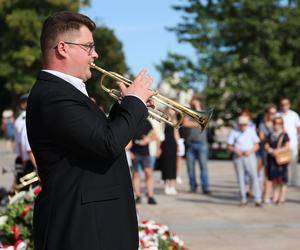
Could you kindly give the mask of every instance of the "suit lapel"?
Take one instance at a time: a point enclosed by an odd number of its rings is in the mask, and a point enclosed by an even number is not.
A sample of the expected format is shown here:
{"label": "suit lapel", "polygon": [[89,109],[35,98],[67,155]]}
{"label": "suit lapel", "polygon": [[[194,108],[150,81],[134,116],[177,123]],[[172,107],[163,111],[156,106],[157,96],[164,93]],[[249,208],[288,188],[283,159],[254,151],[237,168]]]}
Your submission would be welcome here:
{"label": "suit lapel", "polygon": [[68,82],[54,75],[44,71],[40,71],[38,75],[38,80],[41,80],[51,82],[51,84],[55,85],[62,89],[63,89],[69,94],[70,94],[77,97],[75,98],[83,101],[87,104],[90,109],[94,111],[103,118],[104,116],[106,119],[106,116],[102,110],[87,96],[80,91],[78,89]]}

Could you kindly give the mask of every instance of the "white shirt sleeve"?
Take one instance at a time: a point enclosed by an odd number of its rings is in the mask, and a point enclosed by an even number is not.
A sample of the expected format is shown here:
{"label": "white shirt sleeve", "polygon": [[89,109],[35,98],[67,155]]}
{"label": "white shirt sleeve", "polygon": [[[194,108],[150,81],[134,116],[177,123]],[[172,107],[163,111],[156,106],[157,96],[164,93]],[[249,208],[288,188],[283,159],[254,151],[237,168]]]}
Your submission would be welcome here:
{"label": "white shirt sleeve", "polygon": [[236,133],[234,129],[232,129],[228,137],[227,142],[229,145],[233,145],[236,139]]}
{"label": "white shirt sleeve", "polygon": [[252,131],[252,139],[254,144],[256,144],[260,142],[260,140],[257,134],[253,129]]}
{"label": "white shirt sleeve", "polygon": [[295,124],[298,129],[300,126],[300,119],[298,114],[296,112],[295,120]]}
{"label": "white shirt sleeve", "polygon": [[30,152],[32,151],[28,140],[26,125],[25,126],[23,130],[23,136],[22,134],[23,138],[23,142],[24,150],[26,150],[26,152]]}

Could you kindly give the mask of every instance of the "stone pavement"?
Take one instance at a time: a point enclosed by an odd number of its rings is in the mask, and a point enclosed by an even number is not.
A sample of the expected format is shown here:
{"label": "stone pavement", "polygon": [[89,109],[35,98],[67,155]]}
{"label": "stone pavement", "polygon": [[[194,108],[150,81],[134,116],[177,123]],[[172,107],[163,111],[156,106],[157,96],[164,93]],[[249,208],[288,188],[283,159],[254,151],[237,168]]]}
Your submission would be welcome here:
{"label": "stone pavement", "polygon": [[[142,204],[138,206],[139,215],[141,219],[151,219],[163,224],[168,225],[185,243],[189,250],[268,250],[289,250],[300,249],[300,188],[288,188],[287,203],[281,206],[273,205],[265,205],[261,208],[256,208],[251,201],[248,206],[244,208],[239,207],[238,189],[235,174],[231,161],[209,161],[209,170],[212,194],[209,196],[204,196],[199,192],[195,194],[189,193],[187,178],[186,179],[185,164],[183,167],[183,184],[178,186],[179,195],[175,196],[166,196],[163,192],[163,186],[160,180],[160,174],[155,171],[156,189],[156,198],[159,204],[155,206],[147,205],[145,196]],[[11,184],[13,179],[12,173],[8,173],[2,174],[2,167],[9,171],[13,165],[14,154],[7,153],[4,142],[0,140],[0,187],[4,185],[7,189]]]}
{"label": "stone pavement", "polygon": [[[199,190],[197,194],[189,193],[188,180],[184,174],[184,185],[178,185],[179,194],[176,196],[166,196],[163,192],[163,186],[160,182],[156,186],[156,197],[159,204],[155,206],[146,205],[146,198],[144,198],[144,203],[138,206],[139,213],[141,219],[152,219],[156,221],[169,226],[185,243],[190,250],[257,250],[277,250],[300,249],[300,188],[288,188],[287,201],[285,205],[265,205],[260,208],[255,207],[252,201],[249,201],[249,205],[244,208],[239,207],[239,199],[237,182],[233,166],[231,161],[219,161],[213,160],[209,162],[209,171],[212,195],[207,196],[202,194]],[[155,173],[157,181],[159,178],[159,174]],[[182,170],[186,170],[184,165]]]}

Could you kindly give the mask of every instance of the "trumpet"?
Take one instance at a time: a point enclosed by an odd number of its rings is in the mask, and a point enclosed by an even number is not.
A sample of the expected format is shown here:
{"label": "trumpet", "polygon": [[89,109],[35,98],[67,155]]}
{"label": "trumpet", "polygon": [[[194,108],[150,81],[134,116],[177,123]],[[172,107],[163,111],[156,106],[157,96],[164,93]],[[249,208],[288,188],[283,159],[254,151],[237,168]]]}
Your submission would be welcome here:
{"label": "trumpet", "polygon": [[[173,110],[178,113],[178,118],[176,122],[167,115],[166,115],[164,111],[159,109],[148,107],[149,117],[154,119],[160,122],[164,122],[176,128],[178,128],[182,125],[184,116],[188,116],[198,123],[201,130],[202,131],[207,127],[208,123],[212,116],[213,109],[208,109],[201,111],[196,111],[182,105],[177,102],[158,93],[149,98],[156,103],[159,103]],[[121,97],[121,93],[119,90],[107,88],[103,83],[104,80],[107,76],[115,80],[123,83],[129,87],[133,81],[123,76],[111,71],[107,71],[97,66],[91,62],[90,67],[102,73],[102,76],[100,80],[100,85],[102,89],[115,99],[119,100]]]}
{"label": "trumpet", "polygon": [[34,183],[39,181],[39,178],[36,172],[37,171],[32,171],[34,172],[31,172],[24,176],[20,178],[20,184],[15,184],[14,188],[17,192],[28,186],[29,186]]}

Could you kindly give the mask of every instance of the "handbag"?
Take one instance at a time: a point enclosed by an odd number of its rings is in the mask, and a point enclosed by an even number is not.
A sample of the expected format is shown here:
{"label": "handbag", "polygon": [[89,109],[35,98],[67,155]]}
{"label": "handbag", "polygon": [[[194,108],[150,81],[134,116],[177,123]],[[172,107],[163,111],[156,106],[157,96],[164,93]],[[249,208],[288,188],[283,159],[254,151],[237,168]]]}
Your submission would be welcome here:
{"label": "handbag", "polygon": [[[291,149],[287,148],[283,150],[274,154],[274,157],[276,162],[279,167],[283,167],[288,165],[288,164],[292,159]],[[283,140],[284,136],[284,134],[283,134],[279,136],[279,139],[277,145],[277,149],[282,147]]]}

